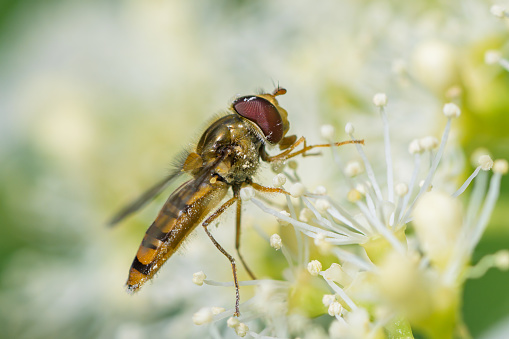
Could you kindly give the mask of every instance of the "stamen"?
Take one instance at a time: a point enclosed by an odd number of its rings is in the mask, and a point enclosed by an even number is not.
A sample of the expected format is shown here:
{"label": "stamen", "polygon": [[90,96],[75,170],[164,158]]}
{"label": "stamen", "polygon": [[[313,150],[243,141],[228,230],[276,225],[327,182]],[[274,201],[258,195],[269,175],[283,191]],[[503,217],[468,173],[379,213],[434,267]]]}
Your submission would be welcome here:
{"label": "stamen", "polygon": [[354,254],[340,248],[337,247],[333,249],[333,253],[338,257],[338,259],[344,262],[348,262],[353,264],[359,268],[359,269],[367,271],[371,271],[375,269],[375,266],[370,262],[366,261],[362,259],[358,256]]}
{"label": "stamen", "polygon": [[463,184],[452,196],[454,198],[455,198],[462,194],[470,184],[472,181],[478,174],[481,169],[481,166],[478,166],[474,171]]}
{"label": "stamen", "polygon": [[[377,182],[375,177],[374,172],[368,159],[362,148],[359,144],[355,144],[356,149],[361,157],[365,167],[367,175],[375,191],[378,200],[383,200],[383,197],[379,186]],[[354,141],[355,139],[352,133],[350,136]]]}
{"label": "stamen", "polygon": [[338,205],[336,204],[329,197],[329,203],[330,201],[333,207],[329,208],[328,213],[333,217],[344,223],[348,226],[352,228],[356,231],[365,235],[369,235],[371,232],[367,230],[364,226],[360,224],[355,220],[353,216],[352,216]]}
{"label": "stamen", "polygon": [[[449,132],[451,127],[451,118],[449,115],[442,137],[440,146],[434,159],[430,170],[419,192],[406,212],[404,216],[401,220],[405,222],[410,214],[416,202],[424,192],[426,192],[430,185],[439,163],[443,154],[448,137]],[[444,106],[444,111],[446,110]]]}
{"label": "stamen", "polygon": [[387,175],[388,197],[388,201],[394,204],[394,188],[393,169],[392,164],[391,151],[389,131],[389,123],[385,111],[384,106],[386,105],[387,99],[385,98],[384,104],[380,106],[380,113],[382,118],[383,126],[384,139],[385,153],[387,169]]}
{"label": "stamen", "polygon": [[475,226],[474,225],[473,233],[471,237],[470,248],[470,254],[479,241],[488,223],[490,217],[492,213],[496,202],[498,198],[500,189],[500,185],[502,174],[495,172],[492,176],[485,201],[478,220]]}
{"label": "stamen", "polygon": [[[349,306],[352,311],[358,309],[357,305],[356,305],[344,291],[344,290],[337,285],[332,281],[328,279],[324,278],[324,279],[339,297]],[[323,277],[323,271],[321,274]]]}
{"label": "stamen", "polygon": [[371,225],[383,236],[389,241],[395,250],[401,253],[404,253],[404,249],[403,245],[399,242],[392,232],[387,229],[378,219],[371,216],[366,207],[363,203],[358,201],[357,205],[361,210],[364,215],[368,220]]}
{"label": "stamen", "polygon": [[257,206],[265,212],[273,215],[281,219],[289,222],[296,228],[300,228],[301,232],[308,236],[312,238],[316,238],[318,234],[324,234],[329,237],[334,239],[328,240],[335,243],[348,244],[352,244],[357,242],[351,240],[351,238],[335,233],[318,228],[299,221],[282,214],[272,209],[267,207],[262,203],[258,200],[253,198],[251,201]]}

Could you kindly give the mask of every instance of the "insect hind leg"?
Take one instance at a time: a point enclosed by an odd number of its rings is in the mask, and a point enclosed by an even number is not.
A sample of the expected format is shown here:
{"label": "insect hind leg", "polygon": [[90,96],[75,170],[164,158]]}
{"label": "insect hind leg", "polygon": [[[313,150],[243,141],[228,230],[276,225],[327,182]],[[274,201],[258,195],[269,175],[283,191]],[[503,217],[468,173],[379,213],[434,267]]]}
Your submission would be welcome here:
{"label": "insect hind leg", "polygon": [[234,316],[239,316],[240,312],[239,308],[240,300],[239,285],[236,270],[236,265],[235,260],[215,239],[209,231],[207,227],[214,220],[220,215],[238,199],[235,195],[234,197],[225,202],[222,206],[206,219],[202,224],[204,228],[206,233],[211,240],[215,246],[221,253],[227,257],[231,264],[233,275],[236,294],[235,311]]}
{"label": "insect hind leg", "polygon": [[236,250],[237,254],[244,268],[251,278],[251,279],[256,280],[255,276],[249,268],[243,257],[240,252],[240,247],[241,225],[241,200],[239,196],[240,187],[234,189],[234,194],[237,198],[236,215],[236,244],[235,242]]}

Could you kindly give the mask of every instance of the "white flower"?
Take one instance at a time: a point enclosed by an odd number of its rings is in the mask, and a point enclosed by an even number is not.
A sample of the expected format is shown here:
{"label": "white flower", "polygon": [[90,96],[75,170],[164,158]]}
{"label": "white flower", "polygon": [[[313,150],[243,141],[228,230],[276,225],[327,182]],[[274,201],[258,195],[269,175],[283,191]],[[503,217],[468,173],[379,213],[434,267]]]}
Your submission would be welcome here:
{"label": "white flower", "polygon": [[356,161],[349,161],[346,166],[345,170],[345,174],[351,177],[357,176],[363,172],[363,168],[360,162]]}
{"label": "white flower", "polygon": [[192,318],[193,322],[197,325],[202,325],[208,323],[210,323],[213,319],[213,315],[212,309],[208,307],[204,307],[194,314]]}
{"label": "white flower", "polygon": [[443,108],[443,112],[446,117],[459,117],[461,113],[461,111],[460,109],[456,104],[452,103],[446,103]]}
{"label": "white flower", "polygon": [[306,189],[304,185],[300,183],[296,183],[290,187],[289,192],[293,198],[294,197],[297,198],[302,196],[306,191]]}
{"label": "white flower", "polygon": [[499,159],[495,161],[493,167],[493,172],[501,174],[507,174],[509,166],[507,160],[503,159]]}
{"label": "white flower", "polygon": [[384,93],[377,93],[373,98],[373,103],[378,107],[382,107],[387,105],[387,95]]}
{"label": "white flower", "polygon": [[273,179],[273,183],[274,187],[279,187],[283,186],[286,182],[287,179],[285,175],[281,173],[278,173]]}
{"label": "white flower", "polygon": [[227,321],[227,326],[231,328],[236,328],[240,323],[240,322],[237,317],[230,317]]}
{"label": "white flower", "polygon": [[282,243],[281,237],[277,234],[272,234],[270,238],[270,246],[277,250],[281,249]]}
{"label": "white flower", "polygon": [[[443,157],[453,118],[460,115],[459,107],[451,102],[443,108],[447,120],[440,140],[432,136],[414,139],[408,148],[415,167],[404,182],[394,184],[398,171],[394,171],[390,143],[389,124],[385,108],[386,101],[379,99],[384,145],[378,153],[383,154],[384,163],[373,166],[360,144],[352,146],[357,150],[359,161],[343,161],[333,147],[333,154],[344,180],[341,187],[344,200],[338,201],[327,195],[327,189],[318,188],[311,194],[300,181],[296,172],[290,179],[293,183],[288,191],[295,199],[287,199],[287,211],[276,208],[252,196],[250,203],[276,218],[282,224],[291,224],[295,230],[297,252],[295,256],[285,247],[281,247],[281,238],[277,233],[266,237],[273,248],[280,249],[289,266],[283,273],[284,281],[266,280],[253,282],[257,287],[251,312],[270,323],[285,314],[289,306],[290,286],[294,286],[296,294],[317,278],[305,277],[300,273],[305,267],[312,276],[322,278],[329,287],[331,294],[323,295],[322,301],[329,315],[336,317],[329,330],[330,337],[364,338],[380,336],[392,326],[404,326],[397,329],[409,334],[415,324],[428,324],[426,319],[437,317],[447,323],[440,325],[440,331],[454,331],[455,323],[460,287],[467,278],[480,276],[490,267],[505,268],[509,266],[509,255],[503,253],[486,257],[477,266],[469,267],[472,253],[486,227],[498,195],[501,177],[509,168],[505,160],[492,161],[488,155],[479,157],[479,165],[461,187],[451,194],[434,187],[434,177],[439,174],[446,178],[448,174],[440,173],[439,165]],[[466,212],[458,198],[478,176],[487,176],[492,166],[493,173],[487,194],[481,189],[475,189],[472,195],[473,205]],[[302,236],[310,237],[320,254],[333,254],[338,260],[323,272],[321,261],[313,260],[305,264],[311,252],[310,242]],[[231,319],[228,324],[241,334],[248,332]],[[385,167],[382,181],[376,174],[374,168]],[[346,130],[351,139],[355,139],[353,127]],[[394,325],[396,314],[405,321]],[[453,313],[443,315],[444,310]],[[279,186],[279,179],[273,182]]]}
{"label": "white flower", "polygon": [[340,316],[342,311],[342,307],[340,303],[336,301],[334,301],[329,305],[328,310],[328,314],[331,316]]}
{"label": "white flower", "polygon": [[309,262],[307,266],[308,271],[311,275],[316,276],[319,274],[322,269],[322,265],[321,264],[318,260],[314,260],[310,262]]}
{"label": "white flower", "polygon": [[200,271],[193,274],[193,280],[192,278],[193,283],[199,286],[202,286],[204,281],[206,278],[206,276],[203,271]]}
{"label": "white flower", "polygon": [[322,125],[321,128],[321,134],[323,138],[329,141],[334,141],[335,129],[332,125]]}
{"label": "white flower", "polygon": [[345,132],[349,135],[353,134],[355,130],[354,127],[354,125],[352,123],[348,122],[345,126]]}
{"label": "white flower", "polygon": [[245,337],[249,330],[249,327],[244,323],[239,323],[238,326],[235,327],[235,331],[238,336],[241,337]]}
{"label": "white flower", "polygon": [[489,155],[484,155],[480,156],[478,161],[480,166],[481,166],[481,169],[486,171],[490,170],[493,166],[494,162],[493,161]]}
{"label": "white flower", "polygon": [[327,307],[333,302],[336,301],[336,296],[332,294],[325,294],[322,298],[322,302],[326,308]]}

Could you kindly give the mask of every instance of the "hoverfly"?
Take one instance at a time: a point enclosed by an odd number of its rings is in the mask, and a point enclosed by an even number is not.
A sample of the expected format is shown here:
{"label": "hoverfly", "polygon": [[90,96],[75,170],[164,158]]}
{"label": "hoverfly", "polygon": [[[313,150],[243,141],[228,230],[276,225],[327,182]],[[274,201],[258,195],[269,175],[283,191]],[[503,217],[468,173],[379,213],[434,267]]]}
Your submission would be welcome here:
{"label": "hoverfly", "polygon": [[[206,233],[218,250],[227,257],[231,264],[236,292],[235,315],[239,316],[239,286],[236,271],[235,259],[217,242],[209,231],[208,226],[229,207],[236,203],[236,238],[235,247],[238,256],[250,277],[256,279],[240,254],[241,214],[240,189],[248,185],[260,192],[290,194],[282,189],[263,186],[251,181],[260,164],[260,159],[268,163],[281,162],[299,155],[305,155],[309,150],[320,147],[338,146],[349,143],[363,143],[363,140],[353,140],[331,144],[307,145],[304,137],[297,139],[296,135],[285,136],[290,128],[286,110],[279,106],[276,96],[285,94],[286,90],[278,86],[272,93],[243,96],[234,100],[229,109],[229,114],[219,118],[206,129],[193,151],[186,153],[182,162],[172,173],[147,191],[138,199],[123,209],[111,219],[110,225],[114,225],[143,206],[151,199],[163,191],[173,179],[183,173],[188,173],[193,177],[174,191],[166,201],[155,220],[147,230],[131,266],[126,284],[129,291],[136,291],[156,273],[161,267],[176,251],[188,235],[201,223]],[[266,151],[267,145],[280,147],[281,153],[271,156]],[[216,209],[231,187],[233,196]],[[301,143],[304,148],[295,150]]]}

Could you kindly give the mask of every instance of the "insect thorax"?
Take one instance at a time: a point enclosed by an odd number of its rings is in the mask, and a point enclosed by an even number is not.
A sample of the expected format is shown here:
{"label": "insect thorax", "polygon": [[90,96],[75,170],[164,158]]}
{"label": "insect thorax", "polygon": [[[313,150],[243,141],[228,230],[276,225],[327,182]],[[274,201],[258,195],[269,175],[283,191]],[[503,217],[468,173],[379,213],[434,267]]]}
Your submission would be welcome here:
{"label": "insect thorax", "polygon": [[197,152],[206,163],[213,161],[226,152],[230,154],[216,167],[216,173],[222,177],[228,184],[240,183],[254,175],[259,165],[260,157],[260,148],[264,143],[262,138],[258,135],[256,130],[252,125],[253,123],[237,115],[232,114],[221,118],[214,122],[203,134],[197,146]]}

